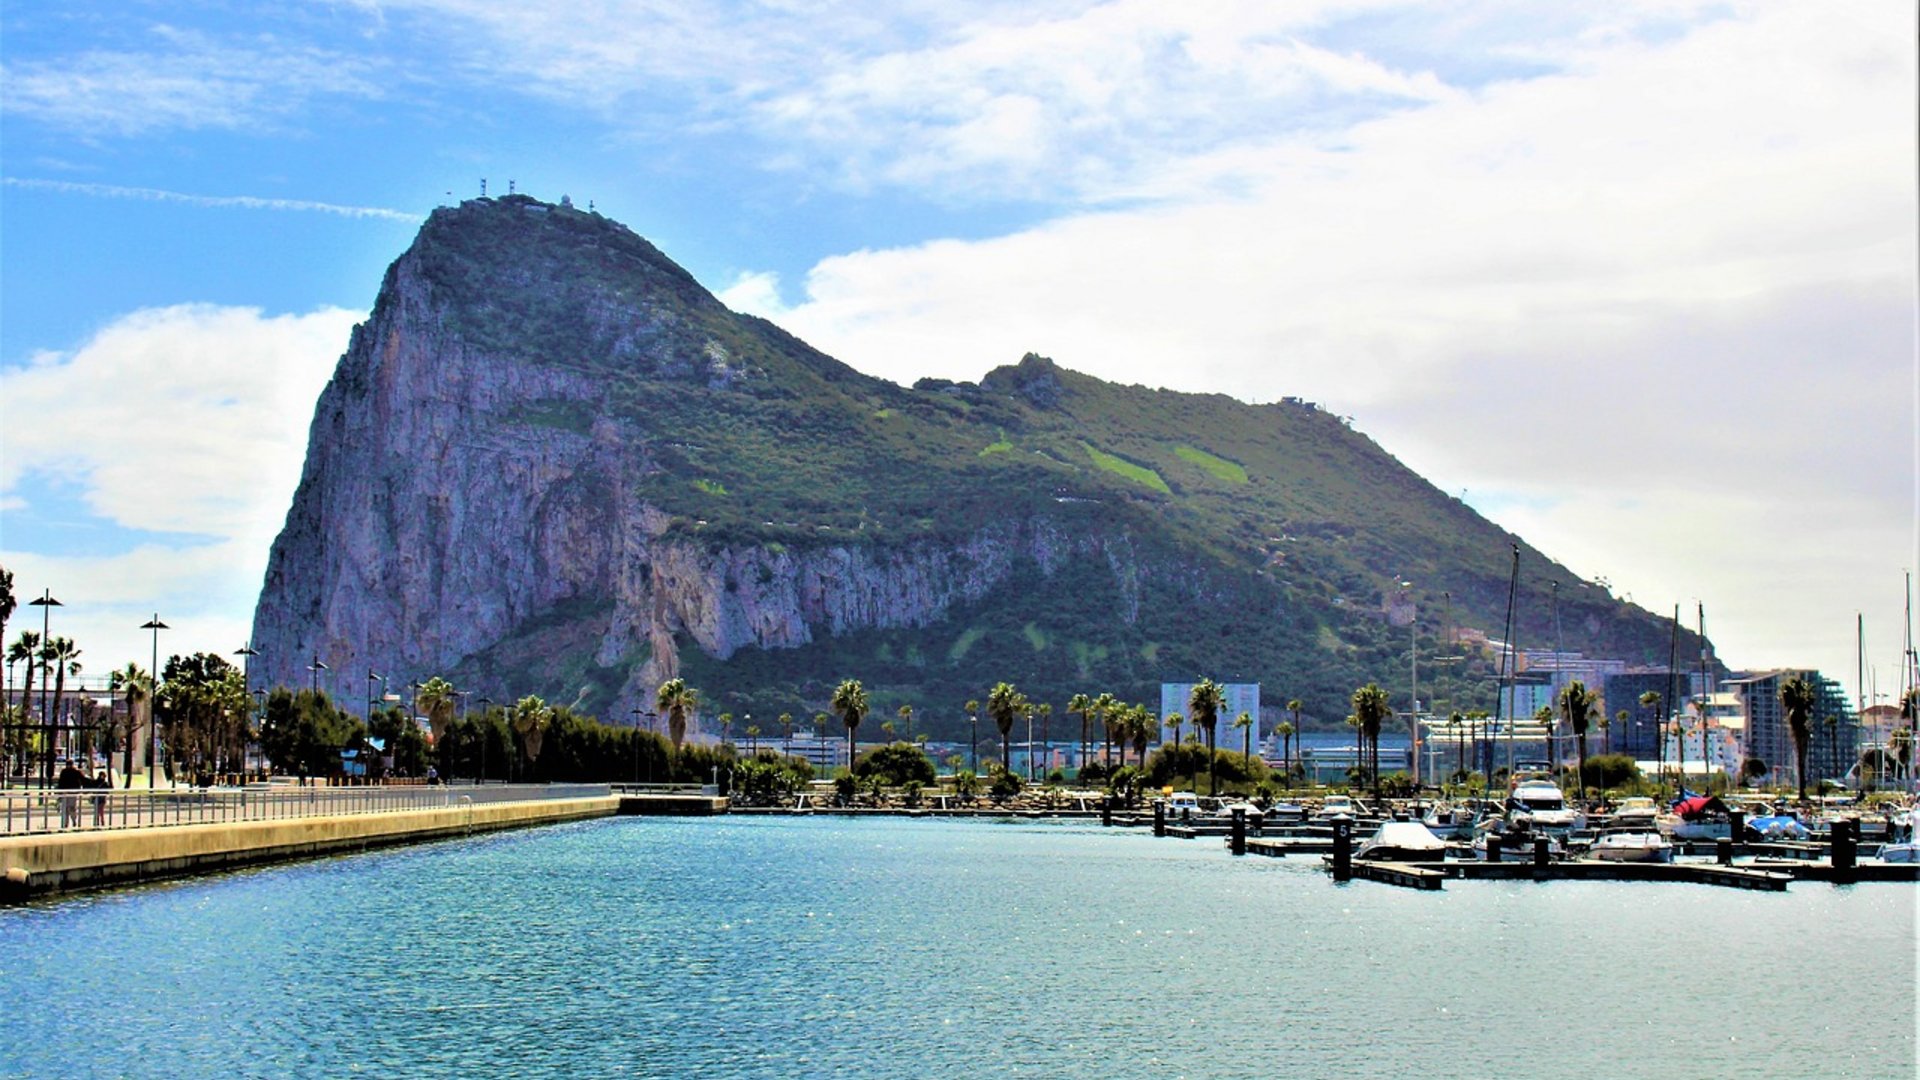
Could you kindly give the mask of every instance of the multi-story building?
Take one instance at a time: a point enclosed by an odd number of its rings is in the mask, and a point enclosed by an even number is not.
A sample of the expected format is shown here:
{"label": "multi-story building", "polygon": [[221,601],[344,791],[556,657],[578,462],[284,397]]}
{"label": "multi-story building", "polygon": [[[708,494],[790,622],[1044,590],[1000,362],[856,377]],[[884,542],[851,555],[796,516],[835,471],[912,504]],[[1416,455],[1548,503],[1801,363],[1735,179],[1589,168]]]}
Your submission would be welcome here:
{"label": "multi-story building", "polygon": [[[1609,734],[1613,751],[1633,755],[1636,759],[1653,760],[1659,756],[1663,724],[1669,724],[1677,706],[1668,697],[1677,697],[1681,706],[1704,691],[1704,684],[1698,672],[1670,672],[1667,668],[1630,670],[1606,676],[1602,690],[1602,707],[1610,718],[1623,709],[1630,713],[1625,723],[1614,719]],[[1640,699],[1648,690],[1660,695],[1661,703],[1656,706],[1641,705]]]}
{"label": "multi-story building", "polygon": [[1780,685],[1798,674],[1814,686],[1817,698],[1811,715],[1807,781],[1809,786],[1819,779],[1838,779],[1845,776],[1857,758],[1858,720],[1837,682],[1812,669],[1784,669],[1729,679],[1722,685],[1739,695],[1746,720],[1746,755],[1764,761],[1776,781],[1796,782],[1794,744],[1779,698]]}

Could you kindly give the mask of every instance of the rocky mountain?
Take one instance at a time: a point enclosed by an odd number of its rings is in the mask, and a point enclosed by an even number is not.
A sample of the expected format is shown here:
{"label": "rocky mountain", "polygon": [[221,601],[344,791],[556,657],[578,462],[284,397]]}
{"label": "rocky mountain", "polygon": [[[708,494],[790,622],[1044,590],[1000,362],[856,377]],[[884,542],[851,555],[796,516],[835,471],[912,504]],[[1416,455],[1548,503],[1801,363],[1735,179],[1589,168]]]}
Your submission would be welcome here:
{"label": "rocky mountain", "polygon": [[[1377,678],[1404,704],[1410,647],[1423,655],[1423,695],[1491,704],[1489,657],[1456,645],[1460,629],[1502,630],[1512,543],[1521,543],[1520,640],[1544,645],[1555,623],[1547,592],[1556,579],[1560,644],[1637,661],[1665,659],[1667,625],[1559,567],[1420,478],[1340,418],[1298,399],[1266,404],[1105,383],[1031,355],[972,384],[924,380],[910,389],[860,374],[763,320],[733,313],[643,238],[597,214],[511,195],[437,210],[387,273],[370,319],[357,328],[315,410],[303,477],[273,550],[255,616],[256,668],[289,685],[304,685],[312,659],[326,661],[346,698],[371,669],[395,685],[437,674],[495,702],[533,693],[624,723],[663,678],[680,673],[705,692],[708,713],[811,716],[843,676],[867,683],[880,720],[912,703],[918,731],[959,735],[962,703],[1006,678],[1057,706],[1077,690],[1157,701],[1157,683],[1203,676],[1263,682],[1269,707],[1299,696],[1315,718],[1339,720],[1352,687]],[[1436,653],[1467,658],[1435,668]]]}

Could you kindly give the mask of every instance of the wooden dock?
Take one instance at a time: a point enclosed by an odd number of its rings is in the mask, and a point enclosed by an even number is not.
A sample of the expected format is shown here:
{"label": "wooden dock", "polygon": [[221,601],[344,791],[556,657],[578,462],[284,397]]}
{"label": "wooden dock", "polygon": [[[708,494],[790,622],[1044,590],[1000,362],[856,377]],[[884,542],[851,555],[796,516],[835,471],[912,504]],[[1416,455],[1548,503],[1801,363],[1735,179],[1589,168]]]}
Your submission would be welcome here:
{"label": "wooden dock", "polygon": [[1701,863],[1626,863],[1591,860],[1566,860],[1539,866],[1519,861],[1488,862],[1400,863],[1353,860],[1353,877],[1397,886],[1431,890],[1439,889],[1445,880],[1561,881],[1565,880],[1667,882],[1701,884],[1766,891],[1784,891],[1795,875],[1772,870]]}

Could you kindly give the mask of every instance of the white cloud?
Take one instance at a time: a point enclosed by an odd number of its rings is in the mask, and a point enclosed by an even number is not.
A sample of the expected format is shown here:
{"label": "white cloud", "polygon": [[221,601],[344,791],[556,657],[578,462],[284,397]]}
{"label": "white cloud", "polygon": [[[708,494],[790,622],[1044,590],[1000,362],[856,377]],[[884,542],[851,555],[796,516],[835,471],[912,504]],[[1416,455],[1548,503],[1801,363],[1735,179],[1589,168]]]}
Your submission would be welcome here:
{"label": "white cloud", "polygon": [[152,28],[135,50],[99,49],[47,59],[16,60],[0,72],[0,106],[6,111],[85,134],[128,136],[196,129],[247,129],[276,125],[319,97],[378,98],[383,92],[374,67],[365,60],[319,49],[286,45],[271,37],[230,43],[162,25]]}
{"label": "white cloud", "polygon": [[8,176],[0,179],[5,186],[105,198],[175,203],[208,208],[230,208],[319,213],[352,218],[371,218],[413,223],[424,221],[424,215],[385,208],[335,204],[315,201],[251,196],[210,196],[189,194],[159,189]]}
{"label": "white cloud", "polygon": [[[55,632],[70,635],[86,650],[88,670],[105,670],[136,658],[145,666],[150,644],[137,627],[157,610],[175,631],[162,637],[162,651],[230,651],[244,641],[272,539],[278,534],[300,473],[312,408],[360,314],[330,307],[302,315],[268,316],[253,308],[186,305],[136,311],[114,320],[73,351],[39,353],[29,365],[0,371],[0,401],[5,403],[5,424],[0,426],[0,495],[12,524],[0,561],[15,573],[17,591],[33,595],[48,587],[65,606],[54,611]],[[91,547],[111,554],[75,554],[37,544],[27,551],[18,536],[37,533],[36,502],[56,487],[75,490],[96,517]]]}
{"label": "white cloud", "polygon": [[734,311],[754,315],[780,322],[790,311],[779,296],[779,275],[769,272],[750,272],[738,275],[732,285],[718,291],[716,295],[721,302]]}
{"label": "white cloud", "polygon": [[0,443],[0,495],[32,503],[35,484],[50,480],[78,486],[91,512],[124,529],[255,541],[259,566],[284,514],[303,459],[306,429],[316,399],[360,314],[332,307],[304,315],[264,316],[258,309],[185,305],[137,311],[113,321],[72,352],[42,352],[26,366],[0,371],[0,399],[6,402],[6,425]]}
{"label": "white cloud", "polygon": [[[0,552],[0,562],[15,573],[15,590],[35,597],[46,587],[62,605],[48,611],[49,633],[72,638],[82,650],[83,674],[93,686],[93,679],[134,661],[147,670],[154,645],[152,633],[139,628],[157,613],[168,628],[157,639],[161,666],[168,656],[206,651],[228,656],[249,638],[252,608],[264,569],[264,552],[252,539],[186,547],[151,544],[114,556],[80,557],[13,551]],[[25,628],[40,631],[40,610],[21,606],[8,628],[9,639]]]}

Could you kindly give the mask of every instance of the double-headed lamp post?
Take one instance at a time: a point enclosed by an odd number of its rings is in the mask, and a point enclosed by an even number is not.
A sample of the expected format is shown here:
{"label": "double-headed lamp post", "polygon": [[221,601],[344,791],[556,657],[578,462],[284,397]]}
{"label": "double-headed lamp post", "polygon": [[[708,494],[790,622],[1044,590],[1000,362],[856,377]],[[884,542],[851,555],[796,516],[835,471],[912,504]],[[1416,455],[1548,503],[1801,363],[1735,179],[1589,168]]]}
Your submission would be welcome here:
{"label": "double-headed lamp post", "polygon": [[[50,787],[53,782],[53,747],[54,737],[51,714],[48,708],[48,681],[42,673],[41,714],[45,752],[43,771],[44,783]],[[50,609],[55,606],[64,606],[62,602],[52,597],[49,589],[43,588],[43,596],[29,601],[29,606],[41,606],[43,614],[43,632],[40,639],[44,657],[50,650]],[[28,662],[31,675],[31,666],[37,659],[29,655]]]}
{"label": "double-headed lamp post", "polygon": [[160,677],[157,660],[157,639],[159,631],[171,628],[160,619],[156,611],[151,619],[139,628],[152,631],[152,645],[151,666],[149,674],[150,683],[147,696],[149,705],[149,734],[148,757],[149,791],[154,791],[157,780],[156,773],[158,754],[157,719],[157,696]]}
{"label": "double-headed lamp post", "polygon": [[[235,651],[234,655],[241,657],[243,661],[243,684],[246,692],[249,696],[253,693],[250,678],[250,661],[253,656],[258,655],[258,651],[252,648],[250,642],[243,643],[241,648]],[[243,781],[246,770],[246,755],[247,733],[243,733],[240,749],[240,770]]]}
{"label": "double-headed lamp post", "polygon": [[318,677],[320,671],[331,671],[330,667],[317,657],[317,653],[312,656],[309,668],[311,675],[310,692],[317,701]]}

